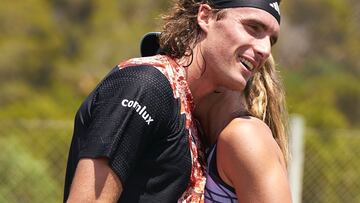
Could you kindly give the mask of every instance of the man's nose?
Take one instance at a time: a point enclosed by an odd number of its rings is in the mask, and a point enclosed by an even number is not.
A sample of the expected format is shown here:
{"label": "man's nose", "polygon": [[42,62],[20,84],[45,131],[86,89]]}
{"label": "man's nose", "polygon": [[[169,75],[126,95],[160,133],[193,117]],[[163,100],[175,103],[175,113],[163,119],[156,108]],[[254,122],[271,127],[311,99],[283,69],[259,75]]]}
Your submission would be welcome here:
{"label": "man's nose", "polygon": [[262,38],[256,39],[256,41],[254,45],[254,50],[256,55],[263,60],[265,60],[270,56],[271,50],[271,45],[270,38],[267,36]]}

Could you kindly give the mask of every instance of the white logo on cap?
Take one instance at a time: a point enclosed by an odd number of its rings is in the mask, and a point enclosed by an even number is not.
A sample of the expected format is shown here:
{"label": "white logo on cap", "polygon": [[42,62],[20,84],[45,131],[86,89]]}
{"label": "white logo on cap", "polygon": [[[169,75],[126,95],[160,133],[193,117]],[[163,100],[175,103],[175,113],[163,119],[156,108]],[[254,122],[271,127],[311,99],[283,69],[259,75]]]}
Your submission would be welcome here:
{"label": "white logo on cap", "polygon": [[279,6],[277,2],[272,3],[268,4],[275,9],[278,13],[280,16],[280,10]]}

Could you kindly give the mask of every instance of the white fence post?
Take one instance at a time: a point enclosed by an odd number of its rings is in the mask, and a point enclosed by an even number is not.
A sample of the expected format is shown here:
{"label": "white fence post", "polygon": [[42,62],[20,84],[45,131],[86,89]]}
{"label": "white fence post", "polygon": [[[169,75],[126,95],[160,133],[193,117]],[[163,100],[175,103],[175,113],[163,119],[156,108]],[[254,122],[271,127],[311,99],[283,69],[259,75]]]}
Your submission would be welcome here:
{"label": "white fence post", "polygon": [[303,173],[304,147],[304,131],[305,123],[303,118],[299,115],[292,115],[290,118],[290,126],[289,145],[290,155],[291,153],[289,164],[289,179],[293,203],[302,203],[302,195]]}

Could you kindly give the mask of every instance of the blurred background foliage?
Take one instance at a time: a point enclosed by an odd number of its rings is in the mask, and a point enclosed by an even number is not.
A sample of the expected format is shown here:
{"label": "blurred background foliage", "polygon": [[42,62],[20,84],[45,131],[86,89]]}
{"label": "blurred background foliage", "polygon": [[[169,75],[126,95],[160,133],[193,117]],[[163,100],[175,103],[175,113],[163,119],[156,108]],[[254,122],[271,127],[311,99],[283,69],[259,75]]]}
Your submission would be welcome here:
{"label": "blurred background foliage", "polygon": [[[61,198],[65,165],[68,147],[71,138],[73,117],[82,100],[111,68],[126,58],[139,56],[139,43],[144,33],[159,30],[162,22],[160,17],[169,7],[171,0],[111,0],[106,2],[91,0],[0,0],[0,147],[2,151],[0,158],[0,202],[58,202]],[[278,43],[273,49],[286,89],[286,94],[289,112],[303,115],[311,135],[306,142],[309,146],[305,156],[311,157],[320,147],[327,146],[323,140],[339,134],[339,129],[352,131],[352,136],[359,137],[360,119],[360,22],[360,3],[356,0],[303,0],[301,1],[282,1],[282,29]],[[348,141],[345,148],[353,150],[356,142]],[[332,139],[331,147],[336,153],[338,141]],[[340,163],[344,156],[331,156]],[[359,157],[355,155],[351,160],[360,163]],[[304,202],[311,202],[311,197],[304,197]],[[310,169],[310,165],[305,171],[305,179]],[[359,174],[353,179],[360,183]],[[319,174],[328,172],[322,170],[317,170]],[[14,174],[15,170],[23,172]]]}

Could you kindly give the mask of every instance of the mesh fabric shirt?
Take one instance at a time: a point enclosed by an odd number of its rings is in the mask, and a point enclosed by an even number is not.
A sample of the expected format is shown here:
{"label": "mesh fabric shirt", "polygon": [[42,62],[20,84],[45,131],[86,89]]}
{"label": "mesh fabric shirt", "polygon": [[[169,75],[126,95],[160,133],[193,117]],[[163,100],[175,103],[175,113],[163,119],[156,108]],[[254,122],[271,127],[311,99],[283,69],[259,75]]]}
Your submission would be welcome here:
{"label": "mesh fabric shirt", "polygon": [[172,59],[166,56],[156,55],[157,56],[131,59],[118,65],[106,76],[82,104],[76,115],[75,120],[74,132],[69,153],[65,182],[64,202],[68,197],[77,164],[81,158],[97,158],[104,157],[108,158],[110,167],[117,175],[123,186],[123,190],[118,202],[198,202],[203,200],[203,192],[205,181],[203,170],[201,146],[191,113],[193,106],[192,97],[186,82],[184,69],[178,66]]}

